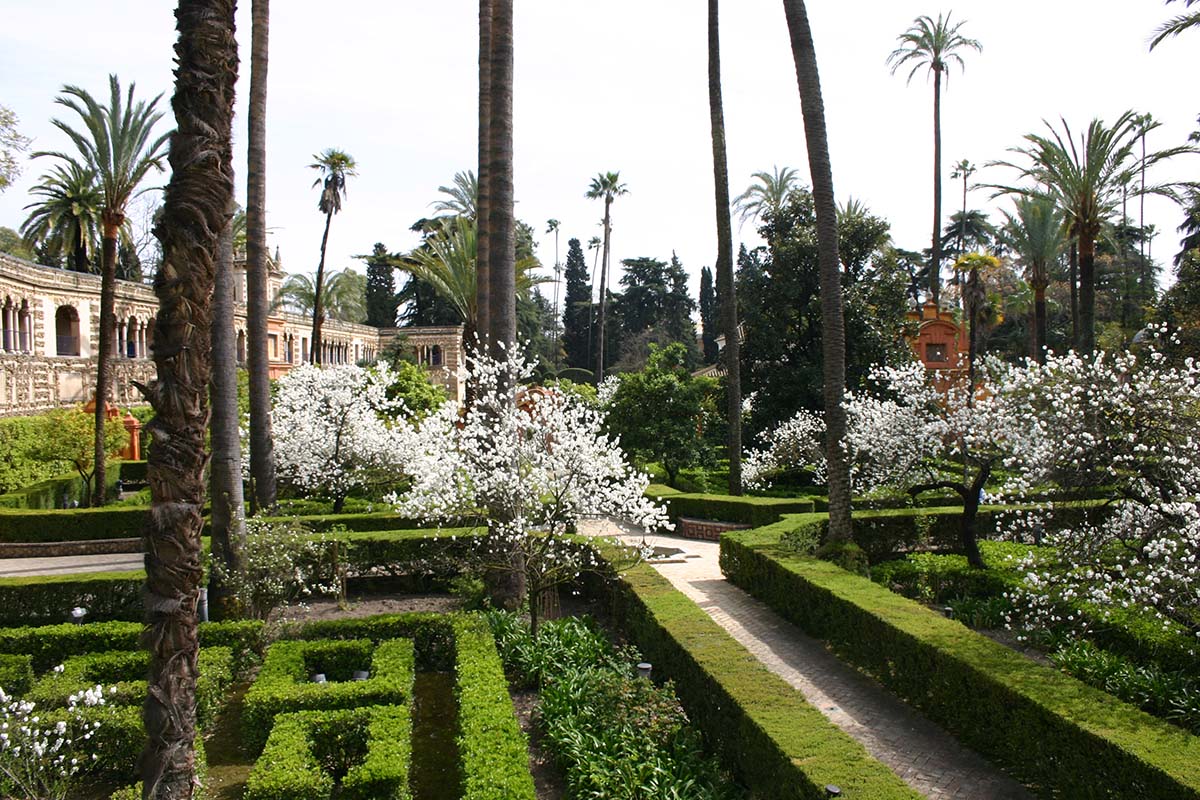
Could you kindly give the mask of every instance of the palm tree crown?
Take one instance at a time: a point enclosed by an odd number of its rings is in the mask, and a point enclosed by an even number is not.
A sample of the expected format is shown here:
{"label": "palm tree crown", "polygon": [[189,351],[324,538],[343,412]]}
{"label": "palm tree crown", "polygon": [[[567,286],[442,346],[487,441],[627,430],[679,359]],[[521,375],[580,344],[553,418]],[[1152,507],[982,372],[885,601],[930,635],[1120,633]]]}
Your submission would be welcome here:
{"label": "palm tree crown", "polygon": [[[1155,32],[1150,42],[1150,49],[1152,50],[1165,39],[1175,36],[1193,27],[1200,27],[1200,9],[1187,11],[1164,22]],[[1200,2],[1200,0],[1184,0],[1185,7],[1188,8]],[[1168,4],[1175,0],[1166,0]]]}
{"label": "palm tree crown", "polygon": [[753,173],[754,182],[740,195],[734,199],[733,203],[742,223],[752,219],[760,219],[765,216],[777,217],[780,210],[785,206],[790,195],[797,185],[797,172],[794,168],[774,166],[772,174],[764,171]]}
{"label": "palm tree crown", "polygon": [[619,172],[600,173],[592,179],[586,195],[587,199],[604,199],[606,203],[611,202],[616,197],[628,194],[628,190],[625,184],[620,182]]}
{"label": "palm tree crown", "polygon": [[468,217],[473,220],[477,218],[477,206],[479,189],[477,177],[471,169],[466,172],[459,172],[454,175],[452,186],[439,186],[438,191],[447,196],[446,199],[435,200],[432,204],[434,210],[444,215]]}
{"label": "palm tree crown", "polygon": [[21,233],[29,244],[40,243],[54,253],[69,255],[73,260],[72,266],[77,270],[85,269],[100,236],[103,196],[96,182],[95,172],[71,160],[55,165],[30,192],[41,199],[24,207],[33,211],[21,226]]}
{"label": "palm tree crown", "polygon": [[889,55],[887,61],[894,75],[902,66],[911,64],[912,68],[906,80],[910,81],[924,67],[932,74],[940,74],[947,71],[949,65],[956,62],[961,68],[965,66],[959,51],[969,48],[981,51],[981,44],[976,40],[962,36],[958,31],[965,21],[951,23],[950,14],[939,15],[936,21],[926,14],[915,19],[910,28],[899,36],[900,46]]}
{"label": "palm tree crown", "polygon": [[355,159],[349,154],[335,148],[329,148],[314,156],[315,162],[310,164],[310,168],[320,171],[321,175],[314,181],[313,187],[323,186],[319,201],[319,210],[327,214],[335,214],[340,212],[342,201],[346,194],[346,179],[357,175]]}

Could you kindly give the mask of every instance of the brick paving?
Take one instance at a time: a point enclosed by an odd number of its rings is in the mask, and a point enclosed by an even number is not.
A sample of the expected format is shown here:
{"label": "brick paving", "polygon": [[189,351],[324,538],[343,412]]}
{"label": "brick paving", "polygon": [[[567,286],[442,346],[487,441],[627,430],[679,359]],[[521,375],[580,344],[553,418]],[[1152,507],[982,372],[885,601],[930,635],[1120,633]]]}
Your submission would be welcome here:
{"label": "brick paving", "polygon": [[[883,688],[879,684],[836,658],[820,643],[723,578],[718,565],[719,545],[714,542],[696,541],[667,536],[648,537],[648,544],[679,548],[693,556],[655,565],[659,572],[700,607],[771,670],[801,692],[809,702],[917,791],[933,799],[1012,800],[1032,797],[1024,788]],[[619,531],[609,521],[595,520],[580,528],[586,532],[611,535]],[[628,539],[640,539],[640,535],[627,530],[620,530]]]}

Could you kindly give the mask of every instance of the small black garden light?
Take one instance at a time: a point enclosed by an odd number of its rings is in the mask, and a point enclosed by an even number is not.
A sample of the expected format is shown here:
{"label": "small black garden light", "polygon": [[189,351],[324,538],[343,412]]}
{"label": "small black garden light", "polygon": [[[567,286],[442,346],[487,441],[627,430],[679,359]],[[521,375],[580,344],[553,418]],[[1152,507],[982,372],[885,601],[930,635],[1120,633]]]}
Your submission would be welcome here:
{"label": "small black garden light", "polygon": [[355,670],[353,673],[353,680],[358,682],[365,681],[369,679],[370,675],[369,671],[365,670]]}
{"label": "small black garden light", "polygon": [[317,673],[312,676],[312,683],[323,684],[327,683],[326,675],[323,673]]}

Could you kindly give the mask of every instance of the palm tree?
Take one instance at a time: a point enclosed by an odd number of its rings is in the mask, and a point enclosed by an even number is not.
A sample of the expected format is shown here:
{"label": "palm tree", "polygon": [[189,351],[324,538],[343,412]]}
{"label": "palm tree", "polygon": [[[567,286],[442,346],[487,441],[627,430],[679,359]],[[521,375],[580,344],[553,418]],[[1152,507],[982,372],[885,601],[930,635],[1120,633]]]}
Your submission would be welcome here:
{"label": "palm tree", "polygon": [[346,194],[346,179],[357,175],[355,158],[345,152],[331,147],[313,158],[317,160],[309,167],[319,171],[320,175],[313,185],[322,187],[318,208],[327,216],[321,244],[320,259],[314,285],[313,320],[312,332],[310,340],[311,350],[310,360],[316,364],[320,364],[321,340],[321,329],[324,319],[322,291],[324,286],[324,272],[327,242],[332,216],[340,211],[343,199]]}
{"label": "palm tree", "polygon": [[68,136],[78,152],[79,158],[58,151],[38,151],[32,157],[51,156],[95,173],[103,199],[101,210],[102,240],[101,289],[97,365],[94,460],[95,483],[93,505],[100,506],[105,502],[106,458],[103,438],[105,409],[111,381],[110,368],[115,342],[115,287],[118,239],[125,223],[127,206],[150,169],[163,170],[163,150],[170,133],[151,139],[154,127],[164,114],[155,109],[161,94],[151,100],[134,102],[135,84],[131,83],[123,99],[117,75],[109,75],[110,99],[108,105],[101,105],[84,89],[67,84],[55,102],[77,112],[88,133],[80,133],[61,120],[53,119],[52,123]]}
{"label": "palm tree", "polygon": [[[968,183],[970,176],[976,172],[976,167],[966,159],[963,159],[954,166],[951,175],[952,180],[961,178],[963,185],[961,218],[964,222],[967,217],[967,210],[966,205],[967,201]],[[965,230],[959,230],[958,251],[957,255],[960,256],[965,253]]]}
{"label": "palm tree", "polygon": [[287,275],[284,280],[277,295],[274,299],[270,307],[272,311],[282,308],[301,315],[311,317],[315,302],[315,284],[309,276],[298,273]]}
{"label": "palm tree", "polygon": [[269,0],[252,0],[251,69],[248,110],[249,127],[248,136],[246,231],[247,330],[248,347],[251,502],[252,510],[273,508],[276,503],[276,478],[273,451],[268,343],[268,320],[270,301],[268,294],[268,254],[266,240],[266,109],[269,56]]}
{"label": "palm tree", "polygon": [[514,212],[513,143],[514,46],[513,33],[514,0],[491,0],[492,17],[489,35],[490,52],[489,73],[490,119],[488,125],[488,219],[480,221],[479,230],[485,230],[487,239],[488,307],[489,338],[494,355],[498,356],[500,347],[511,349],[516,344],[516,228]]}
{"label": "palm tree", "polygon": [[797,183],[798,172],[794,168],[773,166],[773,173],[763,172],[756,172],[751,175],[755,180],[746,190],[733,201],[735,210],[737,210],[742,224],[751,219],[760,219],[767,217],[776,220]]}
{"label": "palm tree", "polygon": [[[476,336],[484,353],[488,350],[487,338],[490,331],[490,272],[490,242],[488,226],[491,207],[490,155],[491,100],[492,0],[479,0],[479,38],[478,61],[479,84],[478,105],[478,185],[476,201],[477,215],[476,304],[477,312]],[[475,337],[467,341],[468,353],[475,344]],[[468,401],[473,395],[472,388],[468,386]]]}
{"label": "palm tree", "polygon": [[438,191],[446,196],[446,199],[438,200],[432,204],[435,211],[440,212],[447,216],[465,216],[476,220],[479,188],[479,183],[473,171],[459,172],[454,175],[452,186],[439,186]]}
{"label": "palm tree", "polygon": [[850,481],[849,468],[842,445],[846,432],[846,417],[843,401],[845,382],[845,332],[838,243],[837,213],[817,60],[804,0],[783,0],[797,76],[811,177],[818,242],[819,290],[821,299],[823,400],[825,406],[829,504],[829,540],[838,543],[849,543],[851,535]]}
{"label": "palm tree", "polygon": [[889,55],[887,60],[893,75],[905,64],[913,64],[907,82],[923,67],[934,76],[934,102],[933,106],[934,136],[934,200],[930,270],[931,298],[936,305],[940,300],[941,228],[941,139],[940,112],[942,75],[946,73],[947,83],[949,78],[948,67],[954,63],[964,66],[960,52],[970,48],[981,52],[981,45],[977,40],[965,38],[958,31],[965,22],[951,23],[949,13],[943,17],[940,13],[936,21],[926,15],[916,18],[910,28],[899,36],[900,46]]}
{"label": "palm tree", "polygon": [[611,237],[611,206],[614,199],[628,193],[626,185],[620,182],[619,172],[598,173],[592,180],[585,196],[589,199],[603,199],[605,208],[603,222],[603,254],[600,275],[598,327],[596,345],[596,360],[595,381],[597,385],[603,381],[604,376],[607,276],[609,270]]}
{"label": "palm tree", "polygon": [[1033,195],[1018,197],[1015,202],[1016,216],[1004,211],[1005,223],[999,236],[1014,252],[1024,268],[1025,279],[1034,293],[1031,355],[1040,363],[1044,363],[1047,340],[1046,292],[1049,283],[1048,267],[1059,260],[1067,245],[1065,217],[1051,197]]}
{"label": "palm tree", "polygon": [[143,592],[146,627],[141,640],[149,650],[148,691],[143,713],[146,736],[140,765],[144,796],[150,800],[185,800],[192,797],[195,780],[196,690],[198,643],[196,609],[204,562],[201,546],[205,492],[207,394],[211,368],[209,343],[211,302],[220,238],[227,225],[233,198],[232,124],[237,55],[234,27],[234,0],[180,0],[176,15],[179,34],[174,107],[179,133],[172,137],[169,158],[172,172],[156,233],[163,247],[163,261],[154,283],[160,306],[156,318],[153,354],[158,377],[142,389],[157,414],[148,426],[158,444],[150,450],[147,469],[153,502],[143,529],[146,580]]}
{"label": "palm tree", "polygon": [[733,265],[729,187],[720,65],[719,0],[708,0],[708,82],[714,173],[715,202],[718,249],[716,260],[716,292],[720,300],[722,328],[725,338],[726,389],[729,427],[728,446],[729,473],[728,488],[731,495],[741,495],[741,420],[742,406],[740,376],[740,342]]}
{"label": "palm tree", "polygon": [[942,237],[943,253],[952,253],[957,257],[973,249],[983,249],[989,247],[996,235],[996,230],[989,221],[987,213],[977,209],[972,209],[965,212],[956,212],[951,215],[949,223],[944,229]]}
{"label": "palm tree", "polygon": [[561,223],[556,219],[548,219],[547,224],[547,233],[553,233],[555,237],[554,286],[553,303],[554,314],[553,345],[555,371],[559,366],[559,355],[558,336],[560,324],[559,307],[559,291],[562,268],[559,258],[559,234]]}
{"label": "palm tree", "polygon": [[[1176,36],[1191,28],[1200,26],[1200,9],[1185,12],[1170,19],[1161,25],[1155,32],[1149,46],[1151,51],[1167,38]],[[1200,0],[1184,0],[1185,7],[1189,8],[1200,2]],[[1175,0],[1166,0],[1168,4]]]}
{"label": "palm tree", "polygon": [[[1009,149],[1027,158],[1027,162],[1020,165],[1003,161],[992,163],[1018,170],[1020,179],[1030,179],[1035,186],[991,185],[996,194],[1048,195],[1065,213],[1071,236],[1078,248],[1078,331],[1076,349],[1090,355],[1094,348],[1094,326],[1095,294],[1094,268],[1096,240],[1105,224],[1114,214],[1123,192],[1143,166],[1147,168],[1178,154],[1200,152],[1194,145],[1182,145],[1150,153],[1140,158],[1135,155],[1135,146],[1144,131],[1157,127],[1158,123],[1140,126],[1134,113],[1127,110],[1110,126],[1095,118],[1078,138],[1063,118],[1061,132],[1045,121],[1050,135],[1026,134],[1028,145]],[[1187,184],[1181,181],[1140,187],[1136,194],[1156,194],[1179,201],[1178,190]]]}
{"label": "palm tree", "polygon": [[89,272],[95,242],[99,239],[102,226],[101,213],[103,205],[103,195],[96,181],[95,172],[72,161],[54,165],[29,192],[42,198],[24,207],[33,211],[21,226],[21,232],[28,244],[32,247],[38,244],[55,254],[69,254],[75,272]]}
{"label": "palm tree", "polygon": [[[322,293],[322,303],[327,317],[349,322],[360,322],[366,317],[365,300],[365,276],[350,269],[346,269],[328,274]],[[274,302],[269,307],[270,311],[283,308],[304,316],[310,316],[315,308],[316,289],[314,280],[305,274],[289,274],[284,281]]]}

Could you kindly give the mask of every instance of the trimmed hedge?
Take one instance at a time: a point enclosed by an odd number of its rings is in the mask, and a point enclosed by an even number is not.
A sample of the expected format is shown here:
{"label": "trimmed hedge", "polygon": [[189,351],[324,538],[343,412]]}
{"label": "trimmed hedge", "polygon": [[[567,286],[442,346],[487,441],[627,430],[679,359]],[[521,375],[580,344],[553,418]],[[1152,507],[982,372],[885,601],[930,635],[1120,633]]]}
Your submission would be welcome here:
{"label": "trimmed hedge", "polygon": [[19,697],[26,693],[33,683],[34,677],[31,657],[23,654],[0,654],[0,689],[10,697]]}
{"label": "trimmed hedge", "polygon": [[85,508],[61,510],[16,510],[0,509],[0,542],[50,542],[141,537],[148,511],[146,507],[117,505],[98,508]]}
{"label": "trimmed hedge", "polygon": [[1147,797],[1200,798],[1200,740],[1053,669],[1041,665],[922,606],[826,562],[796,556],[778,547],[783,525],[727,534],[721,544],[721,569],[729,579],[811,634],[829,642],[842,657],[868,672],[968,745],[1010,767],[1018,776],[1048,796],[1068,798],[1114,798]]}
{"label": "trimmed hedge", "polygon": [[827,784],[837,784],[847,796],[876,800],[911,799],[921,796],[807,702],[803,695],[767,668],[696,605],[647,564],[640,564],[617,578],[606,580],[595,577],[588,579],[589,591],[608,598],[624,631],[656,669],[672,679],[683,707],[754,796],[766,800],[821,799]]}
{"label": "trimmed hedge", "polygon": [[[413,641],[405,639],[396,639],[383,642],[376,647],[369,639],[336,641],[279,641],[269,648],[258,676],[246,694],[243,718],[243,745],[252,752],[260,752],[266,741],[276,715],[294,711],[342,709],[373,705],[404,705],[411,699],[415,671]],[[371,676],[365,681],[352,681],[352,671],[369,667]],[[327,675],[328,684],[310,683],[310,675],[320,671]]]}
{"label": "trimmed hedge", "polygon": [[[64,495],[71,501],[84,502],[85,484],[77,472],[62,472],[62,465],[58,465],[52,475],[36,483],[0,495],[0,508],[4,507],[18,509],[51,509],[62,508]],[[115,485],[120,476],[119,461],[110,461],[106,470],[106,485],[108,495],[115,497]]]}
{"label": "trimmed hedge", "polygon": [[[805,498],[781,498],[689,493],[676,493],[660,496],[671,519],[678,520],[681,516],[737,524],[744,524],[756,527],[776,522],[783,514],[813,512],[813,500]],[[648,491],[649,496],[658,497]]]}
{"label": "trimmed hedge", "polygon": [[123,572],[102,572],[39,576],[26,578],[0,578],[0,625],[43,624],[54,624],[66,619],[71,608],[81,606],[88,610],[88,618],[97,621],[119,620],[134,621],[144,617],[141,593],[146,574],[140,570]]}
{"label": "trimmed hedge", "polygon": [[[77,625],[68,623],[36,627],[0,628],[0,653],[28,655],[32,660],[33,669],[40,674],[73,657],[98,652],[124,650],[131,651],[140,649],[140,638],[143,628],[142,623],[114,621]],[[234,656],[234,666],[239,670],[245,666],[246,662],[262,652],[264,624],[258,621],[201,622],[198,629],[201,648],[224,647],[231,649]]]}
{"label": "trimmed hedge", "polygon": [[483,619],[473,614],[410,613],[381,615],[364,618],[313,622],[285,634],[309,639],[364,638],[379,642],[398,637],[412,638],[416,643],[418,665],[423,669],[454,672],[459,724],[458,744],[463,782],[462,800],[535,800],[534,780],[529,772],[527,742],[514,715],[506,677],[490,629]]}
{"label": "trimmed hedge", "polygon": [[329,771],[329,763],[348,768],[340,782],[338,797],[348,800],[409,800],[408,779],[411,757],[412,722],[407,706],[378,706],[368,708],[328,711],[305,711],[282,714],[277,718],[266,744],[247,781],[245,800],[327,800],[333,792],[336,776]]}
{"label": "trimmed hedge", "polygon": [[[97,685],[103,685],[106,689],[115,688],[115,692],[106,691],[105,700],[108,705],[141,707],[147,693],[146,673],[149,665],[149,653],[145,651],[109,651],[76,656],[65,659],[62,672],[49,672],[37,681],[28,692],[25,699],[36,703],[39,708],[58,708],[67,706],[70,697]],[[233,679],[233,655],[229,647],[204,647],[198,652],[197,721],[200,728],[206,728],[213,722],[225,699],[225,691]]]}

